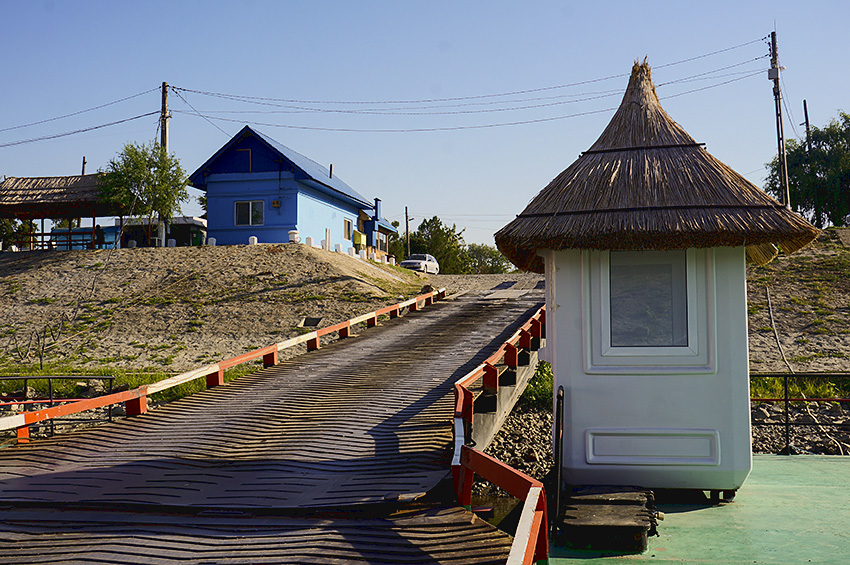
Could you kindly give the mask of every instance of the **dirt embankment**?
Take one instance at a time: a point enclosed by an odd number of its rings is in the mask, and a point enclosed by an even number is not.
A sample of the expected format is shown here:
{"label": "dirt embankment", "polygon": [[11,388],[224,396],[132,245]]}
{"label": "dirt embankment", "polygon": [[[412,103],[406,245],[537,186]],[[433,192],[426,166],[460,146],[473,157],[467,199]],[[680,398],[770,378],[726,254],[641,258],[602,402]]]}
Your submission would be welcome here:
{"label": "dirt embankment", "polygon": [[37,365],[64,367],[116,367],[176,372],[224,359],[310,331],[298,325],[306,317],[320,319],[320,325],[333,324],[417,293],[425,282],[411,272],[301,245],[270,245],[13,253],[0,253],[0,365]]}
{"label": "dirt embankment", "polygon": [[[534,288],[542,278],[534,274],[417,276],[408,271],[299,245],[244,246],[17,253],[0,253],[0,365],[39,364],[82,367],[105,366],[181,371],[283,340],[306,331],[298,326],[304,317],[321,318],[321,326],[338,322],[417,293],[425,282],[452,292],[493,287],[515,280],[513,288]],[[845,371],[850,369],[850,253],[841,238],[850,239],[849,230],[830,230],[816,243],[795,255],[781,256],[765,267],[748,267],[749,338],[752,371],[819,371]],[[782,348],[776,344],[775,326]]]}

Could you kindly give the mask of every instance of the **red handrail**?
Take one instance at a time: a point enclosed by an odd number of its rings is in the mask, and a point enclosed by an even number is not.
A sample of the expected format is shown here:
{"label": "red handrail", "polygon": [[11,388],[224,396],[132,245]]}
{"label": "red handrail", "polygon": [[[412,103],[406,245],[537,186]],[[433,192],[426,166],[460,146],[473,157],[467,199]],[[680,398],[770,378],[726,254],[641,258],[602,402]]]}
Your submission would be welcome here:
{"label": "red handrail", "polygon": [[514,537],[507,563],[511,564],[516,563],[529,564],[548,558],[548,527],[545,490],[541,482],[479,451],[464,445],[461,450],[460,485],[458,492],[458,500],[461,505],[470,506],[472,485],[476,474],[503,489],[511,495],[523,501],[523,510]]}
{"label": "red handrail", "polygon": [[277,363],[279,351],[306,342],[310,351],[311,340],[315,343],[314,349],[318,349],[319,337],[337,331],[341,338],[348,337],[352,325],[364,322],[370,327],[375,325],[378,316],[386,310],[394,309],[397,316],[400,308],[408,307],[412,312],[420,309],[418,302],[424,302],[426,306],[446,297],[446,288],[441,288],[388,307],[288,340],[251,351],[235,357],[170,377],[154,383],[129,390],[74,402],[36,411],[24,412],[9,416],[0,417],[0,430],[16,429],[18,443],[25,443],[29,441],[29,426],[32,424],[93,409],[124,402],[128,415],[139,415],[147,412],[147,396],[199,378],[206,378],[207,388],[224,384],[224,370],[262,357],[266,367]]}

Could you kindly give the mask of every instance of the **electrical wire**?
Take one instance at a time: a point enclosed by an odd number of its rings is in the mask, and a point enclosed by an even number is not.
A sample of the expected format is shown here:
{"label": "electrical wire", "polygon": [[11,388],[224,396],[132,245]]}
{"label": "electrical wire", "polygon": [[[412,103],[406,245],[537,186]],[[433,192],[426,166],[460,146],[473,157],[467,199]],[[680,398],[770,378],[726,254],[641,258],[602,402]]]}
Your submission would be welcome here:
{"label": "electrical wire", "polygon": [[195,114],[203,118],[229,138],[231,135],[224,130],[205,116],[203,115],[191,104],[186,99],[178,90],[174,90],[175,94],[195,112]]}
{"label": "electrical wire", "polygon": [[[573,99],[553,102],[496,108],[472,110],[440,111],[433,111],[440,108],[479,105],[518,103],[523,101],[505,101],[469,103],[444,106],[430,106],[406,107],[390,109],[348,109],[314,108],[266,102],[253,102],[262,105],[287,108],[290,110],[278,111],[217,111],[212,113],[227,113],[231,114],[246,113],[279,114],[308,113],[330,113],[364,115],[400,115],[404,116],[457,115],[514,111],[543,108],[601,99],[613,96],[620,96],[623,92],[619,89],[589,94],[582,98],[575,98],[581,94],[562,95],[551,97],[536,97],[528,100],[546,100],[559,99],[569,96]],[[742,71],[725,75],[708,76],[724,70],[734,68],[760,60],[763,56],[713,70],[659,84],[658,87],[687,82],[694,80],[708,80],[725,76],[732,76],[748,73],[752,71]],[[190,105],[196,114],[207,119],[205,115]],[[408,110],[427,110],[414,112]],[[243,101],[235,98],[230,99],[236,101]],[[185,100],[178,92],[178,96]]]}
{"label": "electrical wire", "polygon": [[[614,111],[616,106],[602,109],[551,117],[495,123],[460,126],[450,126],[427,128],[404,128],[390,129],[368,128],[339,128],[295,125],[253,121],[247,124],[258,126],[317,131],[372,133],[405,133],[466,130],[473,129],[482,129],[522,125],[547,122]],[[714,88],[749,78],[763,73],[763,70],[757,70],[744,75],[714,84],[666,96],[662,99],[669,99]],[[246,121],[216,116],[208,116],[198,113],[208,121],[215,120],[236,123],[246,123]]]}
{"label": "electrical wire", "polygon": [[613,111],[616,107],[605,108],[605,109],[582,112],[559,116],[519,121],[463,126],[452,126],[429,128],[378,129],[339,128],[306,126],[287,124],[280,124],[265,122],[247,122],[229,118],[206,116],[210,119],[236,123],[245,123],[258,126],[317,131],[344,132],[369,133],[402,133],[448,131],[476,129],[482,129],[540,123]]}
{"label": "electrical wire", "polygon": [[154,115],[160,114],[159,110],[136,116],[99,125],[66,132],[10,142],[0,144],[0,148],[8,147],[54,139],[91,131],[127,122]]}
{"label": "electrical wire", "polygon": [[[441,102],[450,102],[512,96],[548,91],[596,83],[616,78],[628,77],[630,73],[620,73],[620,74],[559,85],[512,91],[508,92],[458,97],[406,100],[358,101],[325,101],[281,98],[259,97],[219,93],[207,91],[197,90],[180,87],[181,90],[209,96],[236,100],[251,101],[276,102],[323,105],[332,104],[415,104]],[[716,55],[763,41],[764,37],[734,46],[673,62],[654,66],[656,69],[669,67]]]}
{"label": "electrical wire", "polygon": [[0,129],[0,133],[13,130],[25,128],[75,116],[92,111],[100,109],[122,102],[150,93],[159,89],[158,87],[130,96],[124,98],[83,110],[78,111],[64,115],[37,121],[31,123],[8,127]]}

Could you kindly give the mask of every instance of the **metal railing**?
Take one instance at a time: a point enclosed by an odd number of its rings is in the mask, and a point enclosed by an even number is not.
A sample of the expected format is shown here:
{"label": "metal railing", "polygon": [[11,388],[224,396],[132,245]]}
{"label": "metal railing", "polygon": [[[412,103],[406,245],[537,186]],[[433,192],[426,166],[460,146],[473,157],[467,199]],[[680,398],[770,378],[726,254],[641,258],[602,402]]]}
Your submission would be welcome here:
{"label": "metal railing", "polygon": [[[79,400],[35,411],[28,411],[0,418],[0,430],[16,429],[18,443],[28,443],[30,426],[57,418],[124,402],[126,414],[130,416],[147,413],[147,396],[205,377],[208,388],[224,384],[224,370],[240,364],[262,358],[265,367],[276,364],[279,352],[293,346],[306,343],[308,351],[318,349],[320,337],[336,332],[342,338],[350,336],[350,326],[365,322],[367,327],[376,326],[379,315],[398,317],[401,309],[406,307],[411,312],[417,311],[439,299],[445,298],[446,290],[442,288],[329,327],[319,329],[294,338],[246,353],[214,364],[208,365],[147,385],[98,397]],[[45,378],[31,375],[30,379]]]}
{"label": "metal railing", "polygon": [[800,422],[791,420],[791,403],[831,402],[840,403],[850,403],[850,398],[833,397],[829,398],[797,396],[791,398],[789,383],[790,379],[822,379],[826,380],[843,379],[850,379],[850,373],[787,373],[767,372],[763,373],[750,373],[751,380],[757,378],[781,378],[783,382],[783,396],[779,398],[767,398],[751,397],[750,402],[781,402],[783,406],[783,422],[772,422],[752,421],[752,426],[782,426],[784,430],[784,447],[779,454],[792,454],[791,427],[814,426],[846,430],[850,429],[850,424],[844,423],[822,422]]}

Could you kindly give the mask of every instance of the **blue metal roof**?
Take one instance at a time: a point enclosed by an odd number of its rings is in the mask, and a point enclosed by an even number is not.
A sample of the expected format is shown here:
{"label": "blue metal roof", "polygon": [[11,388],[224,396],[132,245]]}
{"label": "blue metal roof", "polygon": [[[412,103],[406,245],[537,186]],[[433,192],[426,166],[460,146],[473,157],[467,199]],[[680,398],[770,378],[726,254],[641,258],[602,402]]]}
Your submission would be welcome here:
{"label": "blue metal roof", "polygon": [[312,160],[283,145],[262,133],[247,125],[190,176],[190,182],[194,187],[204,190],[206,186],[204,171],[232,145],[236,143],[245,133],[250,133],[261,140],[282,157],[290,162],[297,168],[295,179],[324,192],[335,193],[337,197],[342,196],[360,206],[371,209],[373,205],[363,196],[337,177],[331,177],[328,169]]}

